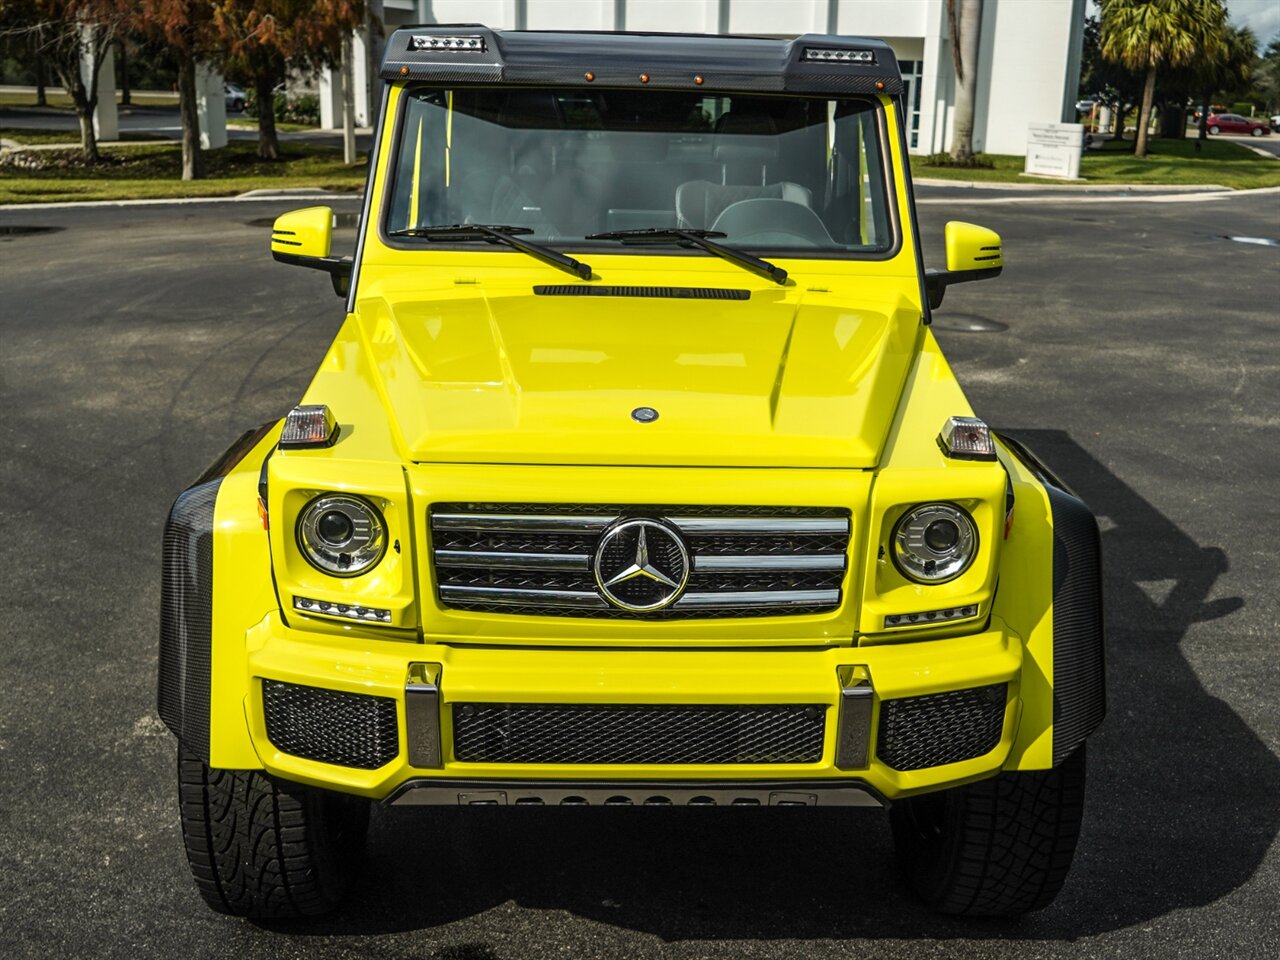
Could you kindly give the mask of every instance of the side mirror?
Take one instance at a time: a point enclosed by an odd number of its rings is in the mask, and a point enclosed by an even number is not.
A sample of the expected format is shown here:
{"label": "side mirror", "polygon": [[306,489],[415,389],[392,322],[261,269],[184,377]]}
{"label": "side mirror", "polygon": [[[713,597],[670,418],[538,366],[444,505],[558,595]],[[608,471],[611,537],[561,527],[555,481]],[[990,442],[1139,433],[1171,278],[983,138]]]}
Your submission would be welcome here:
{"label": "side mirror", "polygon": [[1003,265],[1001,240],[998,234],[982,226],[958,221],[949,221],[945,227],[946,271],[926,270],[925,278],[930,308],[936,310],[941,304],[948,285],[992,278],[1000,275]]}
{"label": "side mirror", "polygon": [[271,247],[273,258],[282,263],[323,270],[329,273],[335,294],[345,297],[349,291],[353,265],[350,257],[330,257],[334,217],[332,209],[326,206],[315,206],[288,212],[277,218],[272,228]]}

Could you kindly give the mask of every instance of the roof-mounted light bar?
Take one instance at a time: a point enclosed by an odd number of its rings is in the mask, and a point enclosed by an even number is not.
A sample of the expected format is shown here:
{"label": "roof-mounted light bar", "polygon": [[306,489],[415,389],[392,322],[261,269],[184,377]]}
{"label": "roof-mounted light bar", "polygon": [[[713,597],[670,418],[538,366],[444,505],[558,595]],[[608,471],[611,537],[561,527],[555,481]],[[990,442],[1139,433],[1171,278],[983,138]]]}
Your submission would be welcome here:
{"label": "roof-mounted light bar", "polygon": [[937,439],[938,444],[946,456],[952,459],[984,461],[996,461],[996,453],[990,427],[980,418],[951,416],[947,419]]}
{"label": "roof-mounted light bar", "polygon": [[804,49],[801,59],[805,61],[815,61],[876,64],[875,51],[862,49],[819,48],[809,47]]}
{"label": "roof-mounted light bar", "polygon": [[475,35],[465,36],[429,36],[417,35],[410,38],[409,49],[414,51],[437,50],[455,52],[485,52],[487,48],[485,40],[482,36]]}
{"label": "roof-mounted light bar", "polygon": [[324,404],[294,406],[287,415],[278,446],[282,449],[325,447],[332,446],[337,440],[339,429],[336,419],[328,407]]}

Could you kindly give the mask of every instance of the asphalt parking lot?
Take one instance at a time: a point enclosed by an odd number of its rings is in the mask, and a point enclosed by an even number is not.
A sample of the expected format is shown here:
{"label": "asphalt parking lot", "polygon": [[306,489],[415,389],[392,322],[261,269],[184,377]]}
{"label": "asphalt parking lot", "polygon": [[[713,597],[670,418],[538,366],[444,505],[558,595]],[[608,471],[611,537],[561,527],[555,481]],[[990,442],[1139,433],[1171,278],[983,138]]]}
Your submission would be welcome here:
{"label": "asphalt parking lot", "polygon": [[279,416],[298,399],[341,317],[324,276],[272,263],[263,224],[289,204],[248,203],[0,212],[0,558],[3,563],[0,722],[0,954],[18,957],[354,957],[477,960],[534,958],[1117,957],[1271,958],[1280,939],[1280,734],[1276,541],[1280,520],[1280,246],[1228,242],[1226,234],[1280,240],[1280,194],[1163,203],[1124,197],[1038,197],[1007,205],[994,193],[925,192],[921,223],[936,259],[946,219],[972,219],[1002,232],[1008,265],[1000,280],[951,289],[937,317],[938,334],[979,414],[1028,441],[1103,518],[1111,714],[1091,743],[1086,827],[1071,878],[1054,907],[1014,923],[960,922],[931,916],[897,882],[886,820],[877,810],[375,810],[367,869],[347,910],[319,924],[263,926],[211,914],[197,896],[181,853],[174,788],[174,743],[154,712],[161,528],[171,499],[245,427]]}

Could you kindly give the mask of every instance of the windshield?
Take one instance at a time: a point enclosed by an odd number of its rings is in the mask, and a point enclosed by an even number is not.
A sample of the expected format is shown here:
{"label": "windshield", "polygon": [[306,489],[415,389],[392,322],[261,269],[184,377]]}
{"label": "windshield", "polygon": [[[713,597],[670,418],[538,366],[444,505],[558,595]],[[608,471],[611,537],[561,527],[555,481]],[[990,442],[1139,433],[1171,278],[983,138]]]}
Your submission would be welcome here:
{"label": "windshield", "polygon": [[[409,88],[401,114],[385,228],[388,233],[442,225],[483,224],[528,228],[527,240],[579,247],[617,246],[620,240],[584,240],[590,234],[657,228],[716,231],[732,247],[795,251],[795,255],[887,253],[894,243],[877,103],[863,99],[837,100],[641,90],[471,89],[449,90]],[[425,239],[403,238],[402,243],[426,243]]]}

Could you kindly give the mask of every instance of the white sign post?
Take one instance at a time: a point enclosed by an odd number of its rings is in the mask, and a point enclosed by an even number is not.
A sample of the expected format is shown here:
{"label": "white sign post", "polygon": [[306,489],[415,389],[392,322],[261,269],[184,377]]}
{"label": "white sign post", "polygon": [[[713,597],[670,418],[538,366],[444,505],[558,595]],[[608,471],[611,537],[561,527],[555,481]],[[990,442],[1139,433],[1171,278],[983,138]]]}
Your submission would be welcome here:
{"label": "white sign post", "polygon": [[1068,123],[1029,123],[1028,128],[1027,148],[1024,172],[1028,174],[1067,179],[1078,179],[1081,159],[1084,143],[1084,128],[1082,124]]}

